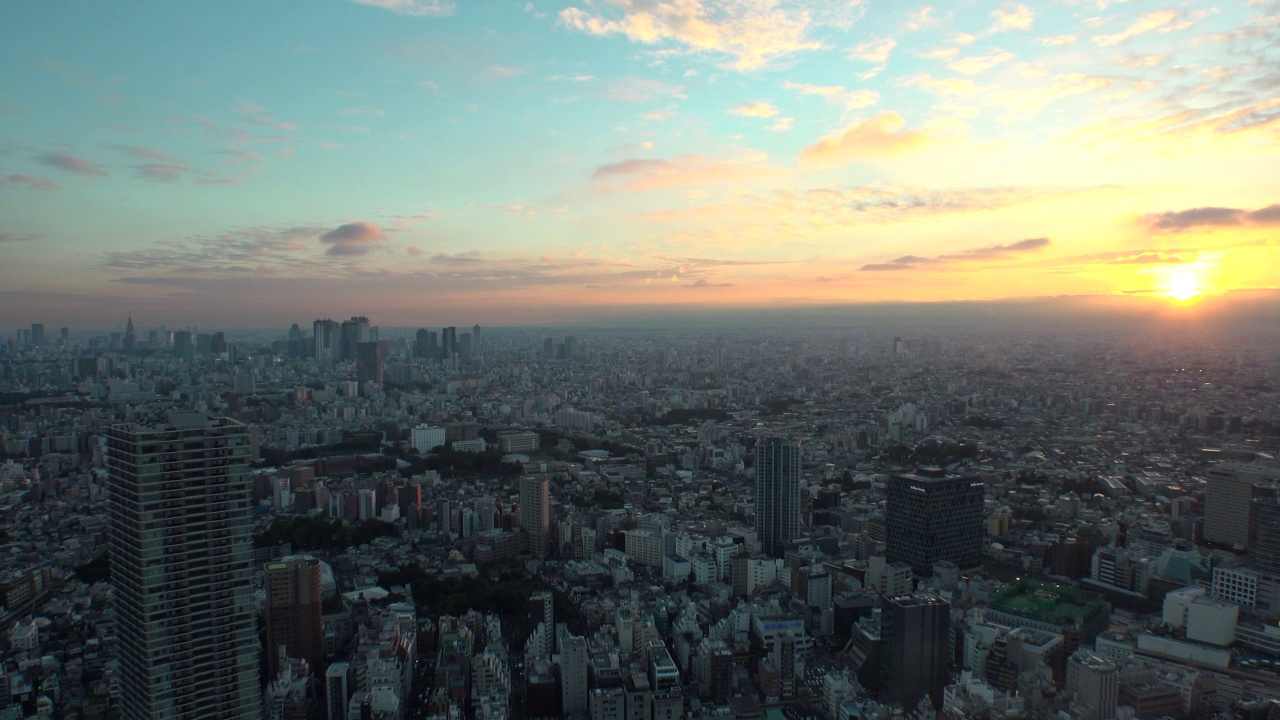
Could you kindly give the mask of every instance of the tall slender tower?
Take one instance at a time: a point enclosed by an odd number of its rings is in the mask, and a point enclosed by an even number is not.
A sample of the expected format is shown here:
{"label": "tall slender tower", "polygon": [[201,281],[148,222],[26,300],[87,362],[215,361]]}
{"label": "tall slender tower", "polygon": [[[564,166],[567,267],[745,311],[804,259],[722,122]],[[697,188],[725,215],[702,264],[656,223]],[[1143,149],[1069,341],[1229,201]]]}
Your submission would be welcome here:
{"label": "tall slender tower", "polygon": [[530,552],[535,558],[546,558],[549,540],[550,522],[549,497],[549,477],[544,473],[529,473],[521,476],[519,483],[519,525],[527,534]]}
{"label": "tall slender tower", "polygon": [[131,314],[128,319],[123,342],[123,348],[125,353],[130,354],[134,354],[137,349],[136,331],[133,323]]}
{"label": "tall slender tower", "polygon": [[248,468],[250,442],[246,426],[228,419],[211,419],[202,413],[170,412],[166,420],[115,425],[107,430],[109,537],[118,624],[121,693],[116,716],[125,720],[257,720],[262,717],[252,563],[252,487]]}
{"label": "tall slender tower", "polygon": [[755,524],[757,533],[765,553],[774,557],[782,557],[784,553],[784,543],[799,536],[800,532],[799,510],[800,498],[800,443],[771,438],[759,440],[756,445],[755,474]]}
{"label": "tall slender tower", "polygon": [[320,561],[314,558],[291,557],[265,565],[267,654],[270,664],[268,678],[275,678],[279,671],[280,647],[285,647],[288,658],[305,658],[313,672],[322,672],[324,662],[324,640]]}

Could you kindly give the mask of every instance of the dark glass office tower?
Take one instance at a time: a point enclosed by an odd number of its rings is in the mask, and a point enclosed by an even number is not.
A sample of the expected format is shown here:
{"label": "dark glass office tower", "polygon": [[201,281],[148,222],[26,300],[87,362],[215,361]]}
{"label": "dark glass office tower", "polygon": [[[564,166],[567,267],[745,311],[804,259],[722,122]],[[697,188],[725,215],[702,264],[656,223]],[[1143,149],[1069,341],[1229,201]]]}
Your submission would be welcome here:
{"label": "dark glass office tower", "polygon": [[1272,577],[1280,577],[1280,484],[1274,481],[1253,485],[1251,492],[1251,516],[1248,526],[1248,561],[1251,568]]}
{"label": "dark glass office tower", "polygon": [[882,605],[881,623],[882,681],[880,699],[887,703],[900,703],[909,713],[926,694],[935,708],[941,708],[944,689],[949,680],[950,624],[950,607],[948,602],[933,594],[914,594],[886,597]]}
{"label": "dark glass office tower", "polygon": [[788,442],[775,438],[759,440],[756,445],[755,470],[755,524],[757,533],[765,553],[773,557],[782,557],[784,553],[784,543],[799,536],[800,472],[800,448],[798,442]]}
{"label": "dark glass office tower", "polygon": [[118,620],[120,694],[115,716],[127,720],[256,720],[262,716],[252,561],[252,487],[249,472],[249,436],[244,425],[228,419],[210,419],[202,413],[171,412],[166,419],[112,426],[107,432],[108,501],[112,571]]}
{"label": "dark glass office tower", "polygon": [[984,485],[976,476],[944,476],[940,470],[923,470],[916,474],[892,476],[888,485],[886,554],[889,562],[903,562],[911,565],[915,574],[923,576],[931,574],[933,564],[940,559],[950,561],[962,569],[974,568],[982,564],[983,505]]}

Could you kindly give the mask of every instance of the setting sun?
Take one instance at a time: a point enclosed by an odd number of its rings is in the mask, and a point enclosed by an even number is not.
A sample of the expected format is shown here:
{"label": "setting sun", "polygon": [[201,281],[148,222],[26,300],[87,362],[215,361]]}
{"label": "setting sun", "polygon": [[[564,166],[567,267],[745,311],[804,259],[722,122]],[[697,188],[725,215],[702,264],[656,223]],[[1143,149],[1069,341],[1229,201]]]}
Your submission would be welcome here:
{"label": "setting sun", "polygon": [[1187,301],[1201,294],[1199,281],[1195,274],[1188,270],[1180,270],[1173,273],[1170,277],[1167,295],[1179,301]]}

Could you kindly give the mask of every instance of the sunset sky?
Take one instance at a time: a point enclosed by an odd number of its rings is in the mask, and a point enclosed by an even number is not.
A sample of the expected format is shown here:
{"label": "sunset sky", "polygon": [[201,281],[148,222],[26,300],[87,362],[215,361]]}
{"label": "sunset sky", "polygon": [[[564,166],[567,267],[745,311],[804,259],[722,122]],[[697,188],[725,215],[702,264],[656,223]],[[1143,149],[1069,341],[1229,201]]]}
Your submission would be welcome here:
{"label": "sunset sky", "polygon": [[381,325],[562,323],[669,306],[775,307],[850,302],[966,300],[1063,295],[1158,295],[1173,303],[1207,294],[1280,286],[1280,1],[1062,0],[1052,3],[971,1],[925,4],[903,0],[264,0],[256,2],[82,2],[13,0],[0,10],[0,324],[103,325],[131,314],[140,325],[270,326],[364,313]]}

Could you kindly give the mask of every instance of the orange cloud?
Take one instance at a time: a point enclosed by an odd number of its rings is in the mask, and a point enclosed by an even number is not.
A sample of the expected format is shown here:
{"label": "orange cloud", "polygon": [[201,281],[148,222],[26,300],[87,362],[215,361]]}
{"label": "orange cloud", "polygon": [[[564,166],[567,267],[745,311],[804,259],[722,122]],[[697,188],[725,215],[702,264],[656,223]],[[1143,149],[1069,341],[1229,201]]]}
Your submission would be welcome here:
{"label": "orange cloud", "polygon": [[882,157],[916,149],[928,143],[930,139],[923,132],[906,129],[906,121],[898,113],[884,110],[871,119],[856,121],[843,129],[829,134],[803,149],[798,157],[801,165],[820,166],[840,165],[867,157]]}
{"label": "orange cloud", "polygon": [[717,160],[694,154],[667,159],[648,159],[632,158],[600,166],[591,174],[593,179],[610,187],[634,191],[639,191],[673,187],[741,181],[781,173],[783,169],[739,160]]}
{"label": "orange cloud", "polygon": [[730,111],[730,113],[746,117],[765,118],[773,117],[778,114],[777,108],[770,103],[758,101],[744,103]]}

